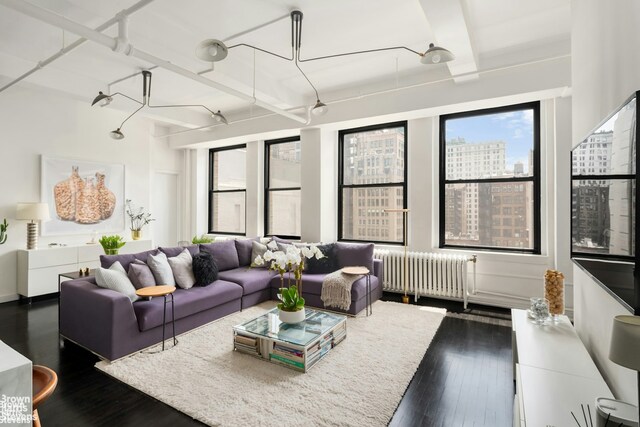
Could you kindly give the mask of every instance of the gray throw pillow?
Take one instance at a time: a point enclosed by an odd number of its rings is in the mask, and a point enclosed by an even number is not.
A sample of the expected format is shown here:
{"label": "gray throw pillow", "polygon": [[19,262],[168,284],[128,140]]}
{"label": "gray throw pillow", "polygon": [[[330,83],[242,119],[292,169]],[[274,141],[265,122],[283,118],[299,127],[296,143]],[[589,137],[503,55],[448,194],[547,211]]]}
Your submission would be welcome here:
{"label": "gray throw pillow", "polygon": [[108,289],[121,293],[129,298],[133,302],[140,298],[136,295],[136,289],[129,279],[124,269],[119,261],[115,261],[108,270],[101,267],[95,270],[96,283],[100,287]]}
{"label": "gray throw pillow", "polygon": [[129,265],[128,276],[130,280],[136,289],[140,289],[145,287],[156,286],[155,279],[151,270],[148,265],[144,262],[140,260],[136,260]]}
{"label": "gray throw pillow", "polygon": [[255,265],[254,260],[260,255],[263,259],[265,253],[268,249],[266,245],[253,240],[252,245],[251,262],[251,266],[255,268],[268,268],[268,264],[266,262],[261,265]]}
{"label": "gray throw pillow", "polygon": [[155,279],[157,285],[165,285],[174,286],[176,285],[172,270],[168,262],[165,253],[160,252],[156,255],[149,255],[147,262],[152,272]]}
{"label": "gray throw pillow", "polygon": [[168,262],[173,272],[176,284],[183,289],[188,289],[194,286],[195,282],[196,282],[192,266],[192,257],[190,252],[188,249],[184,249],[178,256],[168,258]]}

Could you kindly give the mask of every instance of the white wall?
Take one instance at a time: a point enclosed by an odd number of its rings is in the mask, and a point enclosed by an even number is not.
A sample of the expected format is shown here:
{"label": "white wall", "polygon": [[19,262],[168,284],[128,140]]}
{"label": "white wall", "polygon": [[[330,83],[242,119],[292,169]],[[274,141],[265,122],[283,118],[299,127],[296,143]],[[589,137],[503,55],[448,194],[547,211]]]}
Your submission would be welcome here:
{"label": "white wall", "polygon": [[[573,144],[577,143],[636,90],[640,89],[640,52],[636,49],[640,44],[640,2],[633,0],[619,0],[614,3],[595,0],[573,0],[571,4],[572,12],[572,63],[573,105]],[[629,313],[609,295],[592,282],[586,275],[579,274],[575,281],[576,311],[576,326],[580,335],[617,397],[638,403],[636,372],[615,365],[608,361],[608,350],[611,334],[611,322],[614,315]]]}
{"label": "white wall", "polygon": [[[40,202],[40,155],[103,162],[125,164],[125,197],[133,200],[136,205],[149,208],[151,204],[150,179],[156,170],[181,172],[182,168],[181,151],[170,150],[166,141],[152,139],[152,124],[141,117],[134,117],[124,126],[125,140],[115,142],[107,135],[127,116],[121,112],[106,108],[90,107],[90,100],[79,101],[65,97],[51,91],[31,89],[19,85],[0,93],[0,123],[3,135],[0,141],[0,220],[6,217],[10,224],[8,241],[0,247],[0,302],[16,298],[16,249],[26,248],[26,222],[14,220],[17,202]],[[91,238],[90,234],[68,236],[40,237],[40,246],[46,246],[50,241],[70,244],[85,242]],[[153,237],[153,224],[143,232],[146,238]],[[130,238],[128,230],[121,230],[123,236]]]}

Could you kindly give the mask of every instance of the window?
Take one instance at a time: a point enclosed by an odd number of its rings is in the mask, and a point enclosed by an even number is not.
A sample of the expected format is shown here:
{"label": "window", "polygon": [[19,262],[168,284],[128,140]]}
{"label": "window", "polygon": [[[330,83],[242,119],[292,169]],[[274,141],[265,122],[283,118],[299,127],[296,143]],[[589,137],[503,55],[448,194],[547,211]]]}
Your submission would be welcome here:
{"label": "window", "polygon": [[246,185],[246,145],[236,146],[210,150],[210,180],[209,203],[209,233],[216,234],[228,234],[245,235]]}
{"label": "window", "polygon": [[269,141],[265,141],[265,234],[296,239],[300,239],[301,229],[301,149],[299,137],[289,138]]}
{"label": "window", "polygon": [[440,247],[459,247],[540,253],[540,109],[538,102],[440,116]]}
{"label": "window", "polygon": [[[339,138],[338,239],[344,241],[360,241],[399,244],[404,244],[404,215],[400,213],[385,213],[384,209],[401,209],[407,207],[406,190],[407,128],[406,121],[340,131]],[[367,220],[362,227],[362,220]]]}

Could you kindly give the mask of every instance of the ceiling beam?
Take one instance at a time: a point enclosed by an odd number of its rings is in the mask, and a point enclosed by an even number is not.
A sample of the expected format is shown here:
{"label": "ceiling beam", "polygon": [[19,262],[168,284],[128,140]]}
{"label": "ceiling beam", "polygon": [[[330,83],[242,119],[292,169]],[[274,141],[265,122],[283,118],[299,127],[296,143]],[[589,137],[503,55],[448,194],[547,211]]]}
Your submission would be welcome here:
{"label": "ceiling beam", "polygon": [[[461,0],[418,0],[434,34],[436,44],[449,50],[456,56],[455,60],[447,63],[448,68],[456,83],[476,79],[480,76],[474,73],[478,70],[476,53],[473,48],[470,31],[466,21],[464,8]],[[458,75],[465,75],[457,79]]]}

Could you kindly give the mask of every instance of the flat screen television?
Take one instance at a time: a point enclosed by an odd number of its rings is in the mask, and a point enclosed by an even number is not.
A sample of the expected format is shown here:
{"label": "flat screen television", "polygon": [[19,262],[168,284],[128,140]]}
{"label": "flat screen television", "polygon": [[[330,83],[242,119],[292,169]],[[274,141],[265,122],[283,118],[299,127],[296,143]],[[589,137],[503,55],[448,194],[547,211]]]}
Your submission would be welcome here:
{"label": "flat screen television", "polygon": [[602,122],[578,144],[572,149],[571,229],[572,257],[587,257],[636,262],[636,249],[638,238],[636,230],[637,205],[636,165],[637,161],[636,138],[638,124],[637,97],[640,92],[636,92]]}

